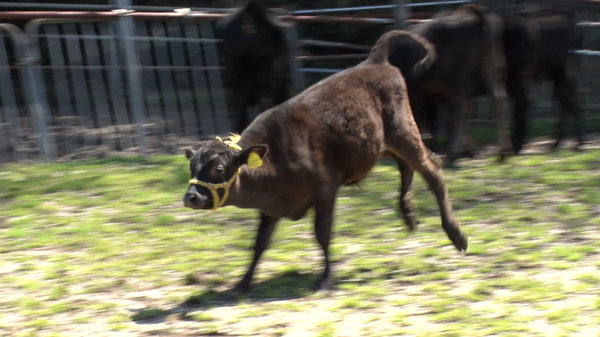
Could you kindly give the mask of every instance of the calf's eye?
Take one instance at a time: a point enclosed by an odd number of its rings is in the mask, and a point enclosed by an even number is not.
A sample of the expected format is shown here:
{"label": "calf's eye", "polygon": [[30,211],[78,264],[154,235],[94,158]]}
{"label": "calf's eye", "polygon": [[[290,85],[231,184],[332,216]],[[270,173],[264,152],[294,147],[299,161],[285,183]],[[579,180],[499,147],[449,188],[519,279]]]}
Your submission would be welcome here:
{"label": "calf's eye", "polygon": [[220,174],[224,173],[224,167],[222,165],[218,165],[215,169],[215,173]]}

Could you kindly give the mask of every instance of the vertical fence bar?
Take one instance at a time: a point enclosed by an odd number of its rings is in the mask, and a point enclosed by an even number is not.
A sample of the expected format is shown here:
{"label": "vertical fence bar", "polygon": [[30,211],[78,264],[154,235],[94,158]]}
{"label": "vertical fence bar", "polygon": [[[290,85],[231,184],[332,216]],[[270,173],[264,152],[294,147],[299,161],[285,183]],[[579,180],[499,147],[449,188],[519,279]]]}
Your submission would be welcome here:
{"label": "vertical fence bar", "polygon": [[158,86],[156,72],[154,68],[152,45],[148,39],[149,35],[146,21],[137,22],[136,31],[141,38],[137,44],[140,57],[140,60],[143,71],[143,88],[149,123],[153,132],[153,143],[157,148],[168,149],[168,144],[164,140],[166,129],[166,122],[162,107],[161,96]]}
{"label": "vertical fence bar", "polygon": [[412,1],[410,0],[397,0],[395,1],[397,5],[394,10],[394,14],[396,21],[396,25],[397,29],[402,29],[406,27],[406,19],[410,18],[411,16],[411,8],[405,5],[408,4]]}
{"label": "vertical fence bar", "polygon": [[58,142],[58,150],[67,154],[73,153],[74,146],[76,142],[76,135],[73,135],[76,123],[74,120],[75,115],[72,103],[71,91],[68,86],[68,81],[66,72],[64,68],[65,64],[65,57],[62,49],[57,27],[53,24],[43,25],[45,34],[47,34],[46,41],[50,61],[53,84],[53,88],[52,92],[56,99],[59,118],[59,123],[63,129],[61,134],[57,134],[57,138],[63,140]]}
{"label": "vertical fence bar", "polygon": [[5,147],[0,141],[0,162],[4,161],[3,157],[9,162],[10,156],[11,149],[16,160],[21,160],[25,158],[21,144],[22,140],[22,135],[18,107],[16,102],[14,89],[10,68],[9,59],[3,35],[0,35],[0,79],[0,99],[2,111],[4,119],[0,113],[0,122],[3,126],[0,132],[2,132],[2,137],[6,143]]}
{"label": "vertical fence bar", "polygon": [[197,123],[193,106],[192,87],[190,81],[189,70],[177,69],[178,66],[184,67],[188,66],[185,57],[184,50],[189,42],[182,42],[177,39],[182,37],[181,22],[167,22],[168,37],[174,38],[170,45],[169,51],[172,64],[175,68],[173,75],[175,87],[175,93],[178,100],[181,113],[183,133],[186,136],[198,136]]}
{"label": "vertical fence bar", "polygon": [[[116,37],[109,39],[102,39],[102,48],[105,61],[108,65],[108,72],[109,94],[112,105],[113,120],[113,132],[118,135],[119,147],[121,150],[132,147],[132,136],[128,131],[126,127],[130,124],[126,95],[123,83],[124,82],[121,70],[121,66]],[[100,34],[103,36],[115,36],[114,22],[100,25]]]}
{"label": "vertical fence bar", "polygon": [[82,130],[81,131],[85,146],[91,146],[95,145],[97,140],[94,134],[95,124],[92,112],[92,106],[90,100],[86,77],[84,71],[84,62],[82,52],[82,45],[77,33],[75,23],[67,23],[62,26],[64,34],[70,37],[65,39],[66,55],[68,60],[70,80],[69,90],[71,90],[75,102],[76,114],[80,118]]}
{"label": "vertical fence bar", "polygon": [[48,161],[53,161],[56,157],[56,149],[54,139],[48,132],[48,127],[49,123],[48,119],[49,109],[43,93],[44,91],[41,87],[43,84],[40,74],[39,64],[30,63],[26,65],[21,73],[28,97],[28,106],[33,122],[33,129],[37,132],[38,138],[38,144],[41,156]]}
{"label": "vertical fence bar", "polygon": [[89,86],[91,90],[91,95],[94,108],[103,145],[110,150],[116,149],[110,130],[111,123],[109,102],[104,77],[100,68],[101,64],[101,57],[98,46],[99,40],[90,38],[96,35],[94,27],[94,23],[85,22],[80,25],[82,34],[87,37],[83,39],[83,47],[85,48],[86,62],[88,66]]}
{"label": "vertical fence bar", "polygon": [[[225,100],[225,94],[220,71],[218,70],[219,62],[216,44],[216,43],[208,43],[203,45],[208,67],[212,67],[208,71],[209,86],[214,108],[213,112],[216,123],[216,128],[218,133],[229,131],[231,130],[229,116]],[[211,39],[215,38],[212,26],[210,22],[200,22],[201,34],[204,38]]]}
{"label": "vertical fence bar", "polygon": [[299,49],[298,39],[299,34],[297,25],[293,25],[289,28],[285,29],[286,39],[290,53],[290,66],[292,78],[292,87],[295,94],[300,92],[306,87],[306,83],[302,74],[299,69],[303,67],[302,66],[301,61],[295,61],[297,57],[301,56]]}
{"label": "vertical fence bar", "polygon": [[[15,48],[20,65],[19,70],[20,78],[25,95],[28,110],[32,119],[33,129],[37,134],[37,141],[40,155],[46,160],[50,161],[56,159],[56,145],[52,136],[48,131],[49,109],[46,98],[43,83],[43,79],[40,73],[40,66],[39,68],[40,56],[39,49],[36,43],[32,43],[24,32],[19,28],[10,24],[0,24],[1,29],[8,30],[15,44]],[[37,35],[30,38],[37,39]]]}
{"label": "vertical fence bar", "polygon": [[[135,29],[135,25],[132,17],[125,15],[120,17],[118,21],[120,41],[124,52],[125,60],[127,71],[127,82],[129,97],[130,108],[132,112],[133,123],[135,123],[137,146],[141,154],[147,154],[148,150],[145,145],[145,114],[143,100],[143,96],[142,75],[140,69],[140,64],[136,48]],[[131,7],[131,0],[116,0],[116,4],[121,8],[127,9]]]}
{"label": "vertical fence bar", "polygon": [[[189,44],[186,49],[188,58],[191,66],[193,88],[197,113],[198,126],[202,134],[206,135],[218,133],[215,127],[215,120],[213,115],[209,96],[210,94],[205,70],[206,65],[202,53],[202,47],[203,43]],[[185,32],[186,37],[194,39],[200,38],[198,24],[187,24]]]}
{"label": "vertical fence bar", "polygon": [[176,135],[181,135],[181,121],[175,95],[171,64],[168,53],[168,43],[166,40],[167,35],[163,26],[163,22],[151,22],[151,30],[150,35],[154,38],[159,38],[153,41],[154,53],[156,60],[156,65],[160,68],[158,69],[159,85],[159,89],[163,98],[164,110],[164,114],[167,121],[167,125],[168,133]]}

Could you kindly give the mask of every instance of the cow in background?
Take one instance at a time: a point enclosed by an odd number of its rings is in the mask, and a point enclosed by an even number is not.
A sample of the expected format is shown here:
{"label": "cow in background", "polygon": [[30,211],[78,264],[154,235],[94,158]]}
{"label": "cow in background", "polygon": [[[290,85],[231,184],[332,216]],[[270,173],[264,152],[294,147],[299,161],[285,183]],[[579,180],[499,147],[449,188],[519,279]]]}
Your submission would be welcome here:
{"label": "cow in background", "polygon": [[568,116],[574,117],[575,131],[579,146],[583,144],[583,125],[581,109],[572,80],[569,76],[569,63],[568,56],[569,52],[576,44],[576,39],[574,19],[571,15],[564,13],[532,13],[528,14],[515,14],[503,16],[504,28],[504,50],[507,62],[507,90],[514,103],[513,117],[515,122],[512,134],[513,148],[514,152],[518,153],[526,141],[529,102],[528,83],[530,79],[550,79],[553,83],[553,96],[558,100],[560,107],[560,114],[554,147],[558,147],[564,136],[564,131]]}
{"label": "cow in background", "polygon": [[492,99],[492,107],[496,121],[501,158],[511,150],[508,120],[506,109],[507,94],[502,76],[506,70],[502,48],[502,22],[498,16],[489,12],[485,7],[478,5],[464,5],[455,10],[443,13],[423,23],[408,28],[423,37],[433,44],[437,53],[437,59],[430,68],[407,67],[407,60],[419,56],[420,51],[414,49],[414,45],[398,46],[390,53],[390,63],[400,68],[406,80],[411,106],[422,129],[427,123],[435,141],[437,128],[436,111],[440,102],[448,105],[449,137],[447,148],[447,161],[450,165],[461,155],[469,153],[467,121],[471,104],[471,98],[476,95],[489,95]]}
{"label": "cow in background", "polygon": [[225,69],[224,73],[225,84],[229,91],[232,112],[230,118],[235,124],[235,130],[240,133],[250,122],[248,108],[253,105],[257,105],[259,111],[263,111],[284,101],[288,98],[291,85],[291,64],[290,53],[285,33],[287,25],[277,20],[260,2],[251,0],[242,7],[218,23],[218,37],[222,39],[221,50]]}

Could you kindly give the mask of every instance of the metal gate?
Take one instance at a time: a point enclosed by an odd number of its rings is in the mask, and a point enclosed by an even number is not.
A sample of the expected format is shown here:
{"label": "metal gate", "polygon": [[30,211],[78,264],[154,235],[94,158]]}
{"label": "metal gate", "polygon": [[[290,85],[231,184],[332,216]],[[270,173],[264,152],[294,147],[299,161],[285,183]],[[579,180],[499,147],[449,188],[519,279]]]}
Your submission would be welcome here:
{"label": "metal gate", "polygon": [[0,44],[0,112],[0,161],[18,160],[42,156],[51,159],[58,157],[98,156],[116,151],[142,153],[157,152],[171,152],[184,144],[191,144],[201,136],[229,131],[229,123],[213,28],[214,20],[182,18],[134,19],[124,14],[100,19],[37,19],[28,22],[24,30],[9,24],[2,24]]}

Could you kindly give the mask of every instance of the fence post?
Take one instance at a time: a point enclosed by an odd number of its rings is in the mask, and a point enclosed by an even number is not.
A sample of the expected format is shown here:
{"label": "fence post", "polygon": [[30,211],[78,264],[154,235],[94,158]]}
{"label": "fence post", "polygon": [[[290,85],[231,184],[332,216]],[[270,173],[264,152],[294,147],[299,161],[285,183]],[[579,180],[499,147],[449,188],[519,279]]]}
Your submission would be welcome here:
{"label": "fence post", "polygon": [[396,26],[398,29],[402,29],[406,27],[406,19],[410,18],[411,14],[411,12],[410,8],[405,5],[411,1],[412,0],[396,0],[397,7],[395,8],[394,13],[396,21]]}
{"label": "fence post", "polygon": [[133,18],[127,15],[129,7],[131,9],[131,0],[114,0],[119,9],[123,10],[123,15],[118,19],[119,35],[124,54],[127,73],[127,81],[130,107],[132,114],[132,119],[135,124],[137,145],[141,154],[149,153],[145,143],[145,113],[142,90],[143,92],[141,68],[139,59],[136,48],[135,29]]}
{"label": "fence post", "polygon": [[43,85],[43,80],[39,73],[39,51],[33,48],[29,38],[35,38],[37,37],[28,36],[19,28],[11,24],[1,24],[0,28],[8,32],[13,40],[16,48],[19,66],[21,66],[19,70],[20,75],[27,97],[28,108],[33,122],[33,128],[38,136],[38,144],[40,152],[44,159],[50,161],[56,159],[56,148],[53,138],[48,132],[48,116],[49,110],[44,90],[39,87]]}
{"label": "fence post", "polygon": [[[11,146],[14,152],[13,158],[18,161],[25,158],[23,148],[21,145],[22,139],[22,135],[20,123],[19,111],[13,83],[11,76],[8,53],[4,40],[4,31],[10,34],[10,30],[6,28],[8,24],[0,24],[0,53],[0,78],[3,78],[0,82],[0,109],[1,107],[0,118],[3,114],[5,122],[0,128],[0,138],[0,162],[8,161]],[[5,139],[7,144],[2,144]],[[3,158],[6,154],[6,160]]]}

